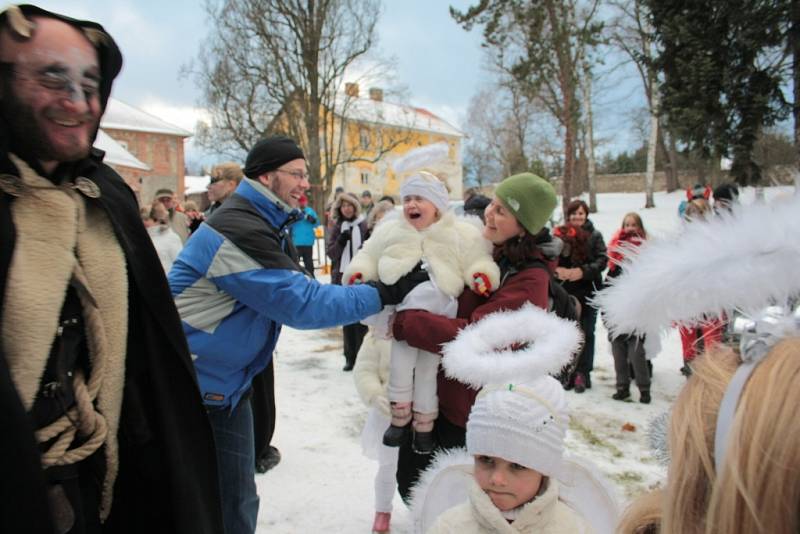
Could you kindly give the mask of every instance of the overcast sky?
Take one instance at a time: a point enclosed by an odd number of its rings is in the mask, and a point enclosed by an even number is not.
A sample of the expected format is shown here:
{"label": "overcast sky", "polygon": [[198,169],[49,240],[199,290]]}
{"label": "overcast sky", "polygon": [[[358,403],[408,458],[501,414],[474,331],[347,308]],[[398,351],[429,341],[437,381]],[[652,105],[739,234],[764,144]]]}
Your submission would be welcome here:
{"label": "overcast sky", "polygon": [[[210,28],[201,0],[42,0],[35,3],[46,9],[101,23],[117,41],[123,53],[125,64],[111,95],[191,131],[200,115],[197,107],[199,94],[192,79],[180,79],[178,73],[180,67],[196,57],[198,46]],[[431,110],[458,127],[463,127],[469,100],[489,78],[481,68],[483,61],[480,30],[464,31],[449,17],[448,6],[453,5],[463,10],[477,0],[384,0],[384,7],[378,30],[379,55],[394,58],[398,82],[408,89],[408,103]],[[601,93],[595,97],[595,135],[606,142],[602,152],[628,149],[634,142],[635,134],[630,132],[631,110],[644,104],[640,84],[631,69],[617,69],[597,82]],[[189,142],[186,162],[191,163],[201,156]]]}

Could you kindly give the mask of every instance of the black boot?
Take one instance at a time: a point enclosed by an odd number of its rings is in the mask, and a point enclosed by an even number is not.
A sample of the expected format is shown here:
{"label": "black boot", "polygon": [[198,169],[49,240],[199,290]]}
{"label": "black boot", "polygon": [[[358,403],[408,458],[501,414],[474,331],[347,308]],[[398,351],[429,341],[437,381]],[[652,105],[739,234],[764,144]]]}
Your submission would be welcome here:
{"label": "black boot", "polygon": [[351,371],[354,367],[355,359],[353,358],[346,358],[346,362],[342,369],[344,371]]}
{"label": "black boot", "polygon": [[651,402],[651,398],[650,391],[648,390],[641,390],[640,393],[640,403],[644,404],[648,404]]}
{"label": "black boot", "polygon": [[411,428],[410,422],[408,425],[401,427],[393,425],[390,425],[383,435],[383,445],[390,447],[399,447],[406,442],[409,436]]}
{"label": "black boot", "polygon": [[616,393],[612,395],[612,399],[620,401],[623,401],[627,399],[631,396],[629,388],[618,388]]}
{"label": "black boot", "polygon": [[432,453],[435,445],[433,436],[433,432],[415,432],[412,445],[412,448],[415,453],[427,455]]}

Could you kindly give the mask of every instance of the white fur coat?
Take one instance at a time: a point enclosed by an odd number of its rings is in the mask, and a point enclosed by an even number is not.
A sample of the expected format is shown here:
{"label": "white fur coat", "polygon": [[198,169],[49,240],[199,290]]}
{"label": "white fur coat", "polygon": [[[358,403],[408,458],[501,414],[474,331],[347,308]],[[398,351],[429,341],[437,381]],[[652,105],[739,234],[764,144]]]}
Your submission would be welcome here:
{"label": "white fur coat", "polygon": [[473,224],[457,218],[449,211],[438,221],[422,231],[418,231],[403,218],[388,220],[376,226],[373,233],[353,259],[344,273],[343,282],[347,282],[354,273],[361,273],[365,281],[376,280],[392,285],[411,270],[424,258],[428,264],[436,285],[447,295],[453,297],[460,295],[465,285],[472,287],[474,273],[486,274],[494,291],[499,285],[500,273],[490,254],[491,244],[481,236],[480,232]]}

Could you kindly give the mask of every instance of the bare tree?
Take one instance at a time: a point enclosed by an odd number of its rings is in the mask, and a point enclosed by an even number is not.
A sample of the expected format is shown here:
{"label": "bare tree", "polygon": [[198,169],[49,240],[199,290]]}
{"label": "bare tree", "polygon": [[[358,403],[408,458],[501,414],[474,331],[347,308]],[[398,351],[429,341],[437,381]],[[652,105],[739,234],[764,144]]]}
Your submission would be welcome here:
{"label": "bare tree", "polygon": [[618,11],[618,15],[611,24],[612,42],[629,57],[635,66],[641,78],[647,101],[650,118],[649,122],[647,167],[645,179],[645,208],[654,207],[654,180],[656,151],[660,145],[667,167],[667,192],[677,189],[677,165],[675,159],[675,150],[667,150],[663,135],[659,135],[662,121],[659,115],[660,94],[658,90],[658,74],[653,65],[653,59],[655,54],[651,28],[647,17],[648,11],[640,0],[619,0],[612,3]]}
{"label": "bare tree", "polygon": [[485,46],[501,57],[508,58],[509,72],[531,100],[535,98],[561,123],[563,130],[563,209],[578,192],[573,182],[580,110],[578,75],[580,68],[580,59],[585,56],[585,47],[595,45],[603,25],[595,20],[599,0],[534,1],[530,0],[482,0],[463,13],[451,8],[451,15],[468,30],[477,24],[483,26]]}
{"label": "bare tree", "polygon": [[198,128],[198,143],[218,151],[241,154],[267,134],[283,133],[297,139],[304,150],[312,189],[312,203],[319,210],[331,191],[335,172],[340,165],[354,161],[377,161],[401,140],[394,132],[379,132],[368,150],[352,149],[353,144],[346,143],[352,116],[359,114],[359,103],[353,92],[343,91],[346,76],[359,65],[369,78],[386,77],[386,66],[378,60],[368,69],[368,52],[375,42],[375,27],[380,14],[379,0],[207,0],[206,11],[214,26],[194,65],[184,68],[195,74],[198,83],[204,90],[203,103],[211,115],[211,123]]}

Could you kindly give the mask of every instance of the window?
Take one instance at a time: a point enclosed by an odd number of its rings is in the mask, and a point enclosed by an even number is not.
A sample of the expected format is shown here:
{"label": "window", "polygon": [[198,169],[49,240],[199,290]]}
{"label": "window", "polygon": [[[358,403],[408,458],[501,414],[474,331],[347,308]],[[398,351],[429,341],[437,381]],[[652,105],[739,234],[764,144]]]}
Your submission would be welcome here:
{"label": "window", "polygon": [[360,131],[360,146],[363,150],[369,148],[370,142],[370,134],[368,130],[363,127]]}
{"label": "window", "polygon": [[368,185],[369,183],[369,173],[365,172],[362,172],[360,176],[361,176],[361,184],[364,185]]}

